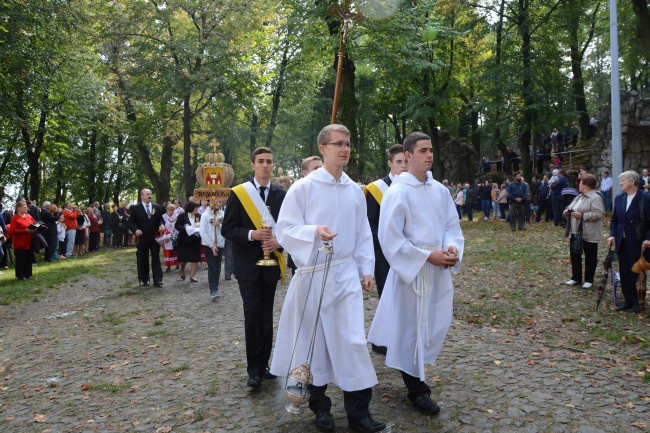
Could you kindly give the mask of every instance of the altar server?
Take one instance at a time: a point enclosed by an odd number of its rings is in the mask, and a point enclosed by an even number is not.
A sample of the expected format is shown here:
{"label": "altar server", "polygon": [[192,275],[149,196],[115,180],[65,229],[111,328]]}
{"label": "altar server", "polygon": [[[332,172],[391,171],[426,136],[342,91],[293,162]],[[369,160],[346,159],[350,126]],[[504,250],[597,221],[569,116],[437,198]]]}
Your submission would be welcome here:
{"label": "altar server", "polygon": [[431,391],[425,382],[425,364],[432,364],[438,356],[452,320],[453,298],[452,273],[458,272],[462,258],[464,240],[454,204],[447,189],[432,178],[430,170],[433,160],[431,139],[425,134],[416,132],[409,135],[404,142],[405,155],[408,162],[408,173],[397,176],[383,198],[378,234],[382,250],[390,266],[385,288],[367,338],[374,344],[387,347],[386,365],[401,371],[403,379],[408,390],[408,398],[421,413],[435,415],[441,410],[430,396]]}

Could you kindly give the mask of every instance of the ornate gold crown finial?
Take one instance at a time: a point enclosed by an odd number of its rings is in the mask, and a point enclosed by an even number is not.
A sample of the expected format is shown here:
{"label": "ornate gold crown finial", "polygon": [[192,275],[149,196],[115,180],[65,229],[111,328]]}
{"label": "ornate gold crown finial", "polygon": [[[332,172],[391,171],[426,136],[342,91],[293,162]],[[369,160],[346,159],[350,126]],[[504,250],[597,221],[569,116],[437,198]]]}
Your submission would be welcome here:
{"label": "ornate gold crown finial", "polygon": [[214,138],[208,146],[212,148],[212,152],[209,152],[206,156],[206,162],[212,164],[219,164],[223,163],[225,159],[223,154],[217,151],[217,147],[221,144]]}

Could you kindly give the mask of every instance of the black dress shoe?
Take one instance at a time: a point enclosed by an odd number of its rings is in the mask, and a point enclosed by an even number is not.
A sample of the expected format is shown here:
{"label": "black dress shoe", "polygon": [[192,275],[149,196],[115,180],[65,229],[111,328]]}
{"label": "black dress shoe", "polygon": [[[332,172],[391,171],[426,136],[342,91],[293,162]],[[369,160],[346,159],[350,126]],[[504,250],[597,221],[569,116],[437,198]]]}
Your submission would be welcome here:
{"label": "black dress shoe", "polygon": [[316,415],[315,424],[318,430],[323,431],[334,431],[335,427],[334,421],[331,412],[322,412]]}
{"label": "black dress shoe", "polygon": [[163,287],[163,283],[161,282],[154,282],[154,284],[153,285],[157,287]]}
{"label": "black dress shoe", "polygon": [[630,306],[622,305],[623,306],[618,306],[616,307],[616,311],[626,311],[631,309],[631,307]]}
{"label": "black dress shoe", "polygon": [[374,352],[379,353],[385,355],[387,354],[387,347],[383,346],[378,346],[374,344],[371,344],[372,350]]}
{"label": "black dress shoe", "polygon": [[365,433],[372,433],[380,431],[385,429],[387,427],[384,423],[373,420],[370,416],[366,418],[358,419],[349,419],[349,428],[353,430],[358,431]]}
{"label": "black dress shoe", "polygon": [[269,367],[267,367],[263,375],[263,378],[266,379],[272,380],[277,378],[277,376],[271,373]]}
{"label": "black dress shoe", "polygon": [[261,387],[262,381],[261,377],[259,376],[250,376],[247,382],[247,386],[257,388]]}
{"label": "black dress shoe", "polygon": [[424,393],[417,396],[410,400],[418,411],[424,414],[432,415],[436,415],[440,412],[440,408],[431,398],[428,394]]}
{"label": "black dress shoe", "polygon": [[146,287],[150,285],[151,284],[147,281],[148,282],[142,282],[142,286]]}
{"label": "black dress shoe", "polygon": [[638,305],[632,306],[634,307],[629,308],[628,312],[632,313],[636,313],[636,314],[640,313],[640,306]]}

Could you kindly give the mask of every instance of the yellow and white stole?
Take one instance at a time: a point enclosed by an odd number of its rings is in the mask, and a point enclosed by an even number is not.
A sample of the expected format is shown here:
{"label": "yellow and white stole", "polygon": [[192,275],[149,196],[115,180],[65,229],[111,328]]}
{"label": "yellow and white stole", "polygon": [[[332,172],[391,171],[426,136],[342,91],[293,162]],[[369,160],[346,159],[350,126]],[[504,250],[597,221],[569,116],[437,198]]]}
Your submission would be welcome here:
{"label": "yellow and white stole", "polygon": [[389,187],[383,179],[380,179],[373,182],[366,186],[364,190],[364,194],[366,195],[370,192],[380,206],[385,192]]}
{"label": "yellow and white stole", "polygon": [[[253,223],[256,229],[260,229],[262,217],[267,210],[266,206],[252,182],[246,182],[236,186],[231,191],[235,193],[247,214]],[[283,253],[277,250],[274,253],[278,261],[281,272],[281,278],[283,284],[285,281],[286,260]]]}

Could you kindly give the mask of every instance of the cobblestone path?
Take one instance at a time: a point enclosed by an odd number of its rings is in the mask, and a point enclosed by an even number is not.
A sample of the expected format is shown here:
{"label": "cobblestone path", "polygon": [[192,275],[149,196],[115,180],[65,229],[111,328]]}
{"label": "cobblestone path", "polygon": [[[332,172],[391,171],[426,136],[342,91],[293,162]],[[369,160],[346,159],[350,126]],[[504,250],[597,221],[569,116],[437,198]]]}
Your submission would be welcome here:
{"label": "cobblestone path", "polygon": [[[165,273],[164,288],[138,288],[134,282],[135,267],[130,252],[114,256],[120,271],[110,279],[84,279],[47,290],[38,301],[0,307],[0,432],[292,432],[315,431],[310,411],[295,416],[284,409],[283,378],[264,382],[259,392],[246,387],[245,355],[242,306],[235,279],[221,282],[219,302],[209,303],[206,271],[199,271],[199,284],[179,280],[176,272]],[[441,415],[431,418],[416,413],[407,401],[400,375],[386,368],[380,355],[371,354],[379,379],[371,406],[372,415],[388,424],[388,432],[647,432],[649,421],[650,387],[627,359],[628,353],[609,351],[605,344],[579,348],[566,346],[539,333],[492,328],[455,320],[437,365],[428,369],[434,397],[442,407]],[[340,390],[330,386],[337,431],[348,431]],[[365,304],[368,326],[376,307],[377,298],[371,295]],[[276,324],[286,290],[283,286],[276,294]]]}

